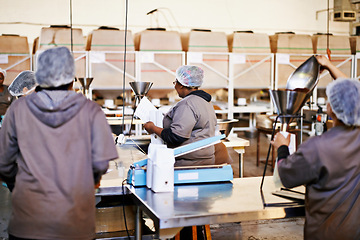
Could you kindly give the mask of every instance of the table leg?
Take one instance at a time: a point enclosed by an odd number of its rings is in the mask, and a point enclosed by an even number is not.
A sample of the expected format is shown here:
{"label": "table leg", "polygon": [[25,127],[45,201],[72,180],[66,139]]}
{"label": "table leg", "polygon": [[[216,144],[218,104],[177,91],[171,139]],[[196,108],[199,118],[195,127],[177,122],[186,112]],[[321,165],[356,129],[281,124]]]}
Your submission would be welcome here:
{"label": "table leg", "polygon": [[142,223],[141,225],[142,217],[142,213],[141,209],[137,206],[136,208],[135,225],[135,239],[137,240],[141,240],[142,238]]}
{"label": "table leg", "polygon": [[244,165],[243,160],[243,155],[245,152],[245,148],[243,147],[235,147],[234,149],[239,155],[239,177],[242,178],[243,178]]}

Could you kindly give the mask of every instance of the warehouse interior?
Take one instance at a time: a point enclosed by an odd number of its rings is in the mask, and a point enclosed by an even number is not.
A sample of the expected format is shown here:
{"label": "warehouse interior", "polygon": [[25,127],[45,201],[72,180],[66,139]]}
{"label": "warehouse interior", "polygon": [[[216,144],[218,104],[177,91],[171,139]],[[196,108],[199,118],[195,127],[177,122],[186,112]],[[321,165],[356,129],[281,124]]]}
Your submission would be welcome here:
{"label": "warehouse interior", "polygon": [[[360,1],[352,0],[275,0],[271,1],[217,0],[176,1],[172,0],[107,0],[103,1],[87,0],[56,0],[14,1],[0,0],[0,67],[8,72],[4,84],[9,86],[19,73],[25,70],[37,71],[36,61],[40,54],[50,48],[64,46],[70,49],[74,56],[76,71],[75,90],[96,102],[102,107],[116,139],[122,134],[138,139],[147,134],[140,123],[132,118],[138,102],[129,82],[152,82],[151,87],[145,95],[155,107],[165,113],[180,100],[174,89],[175,70],[182,65],[196,65],[204,70],[204,83],[202,88],[211,95],[217,118],[231,124],[231,135],[248,141],[241,155],[235,148],[227,148],[233,163],[234,178],[245,177],[273,176],[274,161],[266,166],[258,157],[271,159],[269,148],[272,125],[277,111],[271,100],[269,90],[285,89],[289,76],[302,64],[313,55],[326,55],[343,72],[349,77],[356,78],[360,75],[359,59],[360,43]],[[232,223],[210,224],[211,239],[303,239],[304,216],[286,219],[256,220]],[[311,101],[304,108],[305,123],[294,121],[293,128],[299,130],[301,123],[301,136],[297,136],[299,142],[306,141],[308,137],[321,134],[321,130],[315,128],[319,109],[325,108],[326,100],[325,88],[333,79],[329,73],[325,72],[319,76],[319,81],[312,94]],[[122,218],[123,204],[107,202],[113,199],[106,199],[97,206],[97,239],[128,239]],[[0,190],[0,239],[8,239],[7,226],[11,212],[10,194],[4,186]],[[120,163],[122,171],[120,179],[125,179],[127,171],[133,162],[123,160],[120,155],[119,161],[114,163],[117,171]],[[134,219],[134,212],[130,205],[129,217]],[[330,127],[329,123],[321,122],[322,126]],[[105,178],[104,187],[111,181]],[[131,224],[131,235],[136,227]],[[242,155],[243,166],[239,166]],[[153,239],[150,233],[147,239]]]}

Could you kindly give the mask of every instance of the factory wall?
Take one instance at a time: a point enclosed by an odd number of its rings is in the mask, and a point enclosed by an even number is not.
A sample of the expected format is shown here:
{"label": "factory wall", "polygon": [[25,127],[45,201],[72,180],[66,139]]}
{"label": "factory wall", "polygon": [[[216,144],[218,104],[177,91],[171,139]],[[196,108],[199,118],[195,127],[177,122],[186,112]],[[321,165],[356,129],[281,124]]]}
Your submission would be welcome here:
{"label": "factory wall", "polygon": [[[327,32],[327,0],[260,0],[256,1],[242,0],[128,0],[128,29],[135,33],[150,27],[163,27],[167,29],[182,32],[188,32],[191,28],[209,29],[216,31],[222,31],[228,34],[240,30],[251,30],[255,32],[271,34],[278,32],[290,31],[301,34],[313,34],[319,32]],[[30,45],[39,34],[42,27],[52,25],[70,25],[70,0],[32,0],[0,0],[0,34],[18,34],[27,37]],[[72,0],[72,22],[74,27],[81,28],[85,36],[93,30],[101,26],[110,26],[124,29],[125,21],[125,6],[126,0]],[[331,21],[329,27],[332,34],[349,35],[349,23]],[[159,9],[150,15],[146,14],[155,9]],[[330,1],[331,9],[334,2]]]}

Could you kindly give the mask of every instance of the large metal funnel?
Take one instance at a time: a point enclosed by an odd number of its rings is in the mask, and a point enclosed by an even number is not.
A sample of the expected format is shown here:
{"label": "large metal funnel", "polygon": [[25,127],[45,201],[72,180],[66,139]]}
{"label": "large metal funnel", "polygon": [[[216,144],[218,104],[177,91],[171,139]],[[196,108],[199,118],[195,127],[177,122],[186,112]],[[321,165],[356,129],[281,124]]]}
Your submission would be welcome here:
{"label": "large metal funnel", "polygon": [[290,90],[294,90],[301,89],[301,90],[306,92],[310,92],[314,89],[317,84],[319,79],[318,78],[320,71],[320,65],[317,60],[315,56],[313,56],[308,59],[302,64],[292,73],[288,79],[286,87],[286,89]]}
{"label": "large metal funnel", "polygon": [[[307,100],[308,100],[309,96],[306,92],[302,91],[288,90],[269,90],[270,96],[276,108],[278,116],[279,115],[294,115],[298,113]],[[283,118],[285,117],[280,117],[280,122],[288,124],[292,121],[293,117],[290,116],[290,117]]]}
{"label": "large metal funnel", "polygon": [[92,82],[94,78],[78,78],[78,79],[81,84],[83,88],[84,89],[89,90],[90,85]]}
{"label": "large metal funnel", "polygon": [[137,97],[141,97],[146,95],[152,86],[154,84],[151,82],[129,82],[130,85],[133,91]]}

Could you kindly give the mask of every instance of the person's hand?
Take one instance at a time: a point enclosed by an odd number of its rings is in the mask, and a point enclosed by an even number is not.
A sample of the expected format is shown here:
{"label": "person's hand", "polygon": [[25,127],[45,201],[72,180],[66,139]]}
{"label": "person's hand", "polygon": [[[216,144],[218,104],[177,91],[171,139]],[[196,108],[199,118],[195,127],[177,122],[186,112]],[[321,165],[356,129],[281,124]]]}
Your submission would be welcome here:
{"label": "person's hand", "polygon": [[149,121],[150,122],[146,122],[144,125],[145,130],[150,134],[154,133],[155,124],[153,122]]}
{"label": "person's hand", "polygon": [[275,136],[273,141],[271,141],[271,144],[275,147],[273,148],[277,149],[281,146],[284,145],[289,146],[290,142],[290,138],[291,134],[287,134],[289,135],[285,138],[282,133],[278,132]]}
{"label": "person's hand", "polygon": [[322,67],[324,69],[328,69],[329,65],[331,65],[332,64],[328,58],[326,56],[322,55],[316,55],[316,58],[318,62]]}

